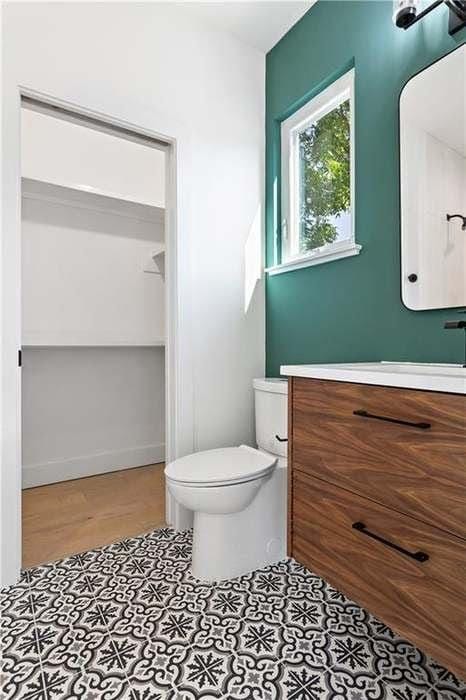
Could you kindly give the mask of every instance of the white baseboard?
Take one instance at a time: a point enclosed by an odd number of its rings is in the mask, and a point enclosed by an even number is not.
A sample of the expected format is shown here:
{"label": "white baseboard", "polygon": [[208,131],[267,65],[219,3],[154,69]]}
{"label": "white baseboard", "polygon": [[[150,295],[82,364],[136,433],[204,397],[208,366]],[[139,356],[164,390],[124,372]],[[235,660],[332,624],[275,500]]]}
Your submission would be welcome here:
{"label": "white baseboard", "polygon": [[146,446],[106,452],[42,463],[23,465],[22,472],[22,488],[28,488],[63,481],[75,479],[135,467],[162,462],[165,458],[165,445],[161,443]]}

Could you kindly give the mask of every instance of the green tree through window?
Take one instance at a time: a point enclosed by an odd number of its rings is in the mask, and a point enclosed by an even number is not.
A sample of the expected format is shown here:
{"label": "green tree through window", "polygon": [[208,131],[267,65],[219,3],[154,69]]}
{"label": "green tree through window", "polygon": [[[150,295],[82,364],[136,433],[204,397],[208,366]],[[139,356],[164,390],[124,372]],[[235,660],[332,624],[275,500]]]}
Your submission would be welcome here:
{"label": "green tree through window", "polygon": [[320,119],[310,125],[299,134],[300,182],[301,195],[300,200],[300,251],[305,252],[335,241],[338,235],[338,228],[334,219],[349,211],[350,207],[350,104],[347,100]]}

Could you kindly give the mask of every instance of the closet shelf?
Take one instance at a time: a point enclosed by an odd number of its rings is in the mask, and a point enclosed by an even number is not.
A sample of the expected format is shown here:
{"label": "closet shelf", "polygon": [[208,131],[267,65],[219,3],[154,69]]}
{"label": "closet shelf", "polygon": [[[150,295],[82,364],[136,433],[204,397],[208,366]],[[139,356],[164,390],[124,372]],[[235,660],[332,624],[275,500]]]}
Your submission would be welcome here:
{"label": "closet shelf", "polygon": [[165,208],[158,206],[118,196],[113,193],[100,191],[77,186],[61,185],[37,179],[22,177],[22,197],[26,199],[38,200],[46,202],[102,212],[144,221],[163,224],[165,216]]}
{"label": "closet shelf", "polygon": [[101,348],[123,348],[164,347],[166,343],[164,339],[160,339],[154,342],[140,343],[132,342],[122,343],[59,343],[32,343],[30,342],[22,344],[22,349],[31,349],[36,348],[41,349],[68,348],[72,349]]}

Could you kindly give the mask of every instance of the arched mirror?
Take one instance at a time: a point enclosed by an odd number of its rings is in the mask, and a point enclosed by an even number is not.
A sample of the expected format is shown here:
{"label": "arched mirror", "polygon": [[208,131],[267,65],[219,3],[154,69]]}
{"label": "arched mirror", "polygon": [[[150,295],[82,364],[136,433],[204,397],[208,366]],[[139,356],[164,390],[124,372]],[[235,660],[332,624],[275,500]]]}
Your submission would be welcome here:
{"label": "arched mirror", "polygon": [[409,309],[420,310],[466,306],[466,46],[462,45],[409,80],[401,92],[400,101],[400,171],[401,203],[401,285],[403,302]]}

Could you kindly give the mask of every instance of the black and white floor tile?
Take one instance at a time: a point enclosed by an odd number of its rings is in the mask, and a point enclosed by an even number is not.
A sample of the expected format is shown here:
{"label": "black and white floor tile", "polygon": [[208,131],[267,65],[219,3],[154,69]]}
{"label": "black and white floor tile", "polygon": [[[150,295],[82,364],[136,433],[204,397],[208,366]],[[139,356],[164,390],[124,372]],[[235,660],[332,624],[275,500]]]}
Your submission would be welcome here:
{"label": "black and white floor tile", "polygon": [[195,580],[190,573],[191,533],[177,533],[167,528],[23,572],[20,583],[0,593],[2,662],[0,674],[0,697],[4,700],[18,698],[33,700],[118,700],[192,700],[196,699],[253,700],[466,700],[466,685],[314,574],[290,559],[227,582],[208,584]]}

